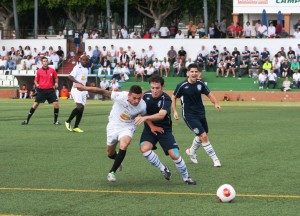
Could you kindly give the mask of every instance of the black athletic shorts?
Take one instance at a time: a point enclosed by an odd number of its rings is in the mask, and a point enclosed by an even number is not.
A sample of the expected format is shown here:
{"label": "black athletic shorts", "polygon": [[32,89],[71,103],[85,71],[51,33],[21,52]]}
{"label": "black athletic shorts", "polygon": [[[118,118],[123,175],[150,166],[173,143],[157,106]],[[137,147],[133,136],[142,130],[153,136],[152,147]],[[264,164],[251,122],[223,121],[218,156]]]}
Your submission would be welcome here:
{"label": "black athletic shorts", "polygon": [[184,120],[189,128],[198,136],[205,132],[208,133],[208,126],[206,118],[202,118],[194,116],[183,116]]}
{"label": "black athletic shorts", "polygon": [[145,127],[142,133],[140,140],[140,145],[141,145],[146,141],[150,142],[153,146],[153,150],[157,149],[156,145],[158,141],[160,145],[164,151],[167,156],[168,154],[168,150],[176,148],[179,149],[178,145],[172,133],[172,131],[166,131],[162,134],[158,133],[157,135],[153,134],[149,128]]}
{"label": "black athletic shorts", "polygon": [[37,88],[37,93],[36,97],[35,102],[39,103],[43,103],[47,100],[49,104],[55,102],[59,101],[58,100],[57,96],[54,89],[53,88],[49,89],[41,89]]}

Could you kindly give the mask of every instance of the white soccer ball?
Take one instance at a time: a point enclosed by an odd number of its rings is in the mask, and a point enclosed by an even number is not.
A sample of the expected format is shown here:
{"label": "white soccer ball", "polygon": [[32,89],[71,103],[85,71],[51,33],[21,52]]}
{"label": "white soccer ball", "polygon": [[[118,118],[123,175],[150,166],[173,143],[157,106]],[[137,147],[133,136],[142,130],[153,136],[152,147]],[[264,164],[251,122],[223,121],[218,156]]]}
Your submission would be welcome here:
{"label": "white soccer ball", "polygon": [[231,185],[227,184],[224,184],[220,186],[217,191],[217,194],[216,194],[220,202],[230,202],[234,199],[236,195],[236,191],[235,190]]}

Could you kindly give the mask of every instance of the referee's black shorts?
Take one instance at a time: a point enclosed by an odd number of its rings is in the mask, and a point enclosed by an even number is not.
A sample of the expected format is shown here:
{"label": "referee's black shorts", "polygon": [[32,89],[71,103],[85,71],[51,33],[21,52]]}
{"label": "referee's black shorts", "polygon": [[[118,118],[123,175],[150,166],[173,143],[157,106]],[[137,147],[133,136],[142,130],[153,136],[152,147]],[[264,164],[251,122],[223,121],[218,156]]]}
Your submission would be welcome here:
{"label": "referee's black shorts", "polygon": [[58,100],[55,90],[56,89],[50,88],[52,89],[41,89],[37,88],[37,93],[36,97],[35,102],[39,103],[43,103],[47,100],[49,104],[54,103],[52,102],[57,102]]}

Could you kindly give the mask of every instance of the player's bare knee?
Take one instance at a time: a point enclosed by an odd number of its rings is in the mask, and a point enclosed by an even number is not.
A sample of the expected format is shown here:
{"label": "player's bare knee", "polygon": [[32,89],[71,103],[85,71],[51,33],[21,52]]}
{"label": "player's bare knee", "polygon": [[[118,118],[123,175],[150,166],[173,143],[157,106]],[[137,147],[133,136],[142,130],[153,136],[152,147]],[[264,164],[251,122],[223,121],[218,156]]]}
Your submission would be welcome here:
{"label": "player's bare knee", "polygon": [[199,137],[202,143],[207,143],[208,141],[208,136],[206,132],[202,133]]}
{"label": "player's bare knee", "polygon": [[153,146],[151,143],[147,142],[141,142],[140,145],[140,149],[141,153],[144,153],[150,150],[152,150]]}
{"label": "player's bare knee", "polygon": [[173,160],[177,160],[181,157],[180,156],[178,148],[172,148],[174,149],[170,149],[168,152],[170,156]]}

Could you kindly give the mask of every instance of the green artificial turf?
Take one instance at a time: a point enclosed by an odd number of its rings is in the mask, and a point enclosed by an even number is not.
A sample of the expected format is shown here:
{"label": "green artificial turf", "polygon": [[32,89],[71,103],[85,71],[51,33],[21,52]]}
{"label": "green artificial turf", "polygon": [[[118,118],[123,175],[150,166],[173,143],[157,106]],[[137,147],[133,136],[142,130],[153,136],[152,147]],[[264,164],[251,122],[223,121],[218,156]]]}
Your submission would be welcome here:
{"label": "green artificial turf", "polygon": [[[207,102],[207,117],[210,129],[209,138],[222,163],[222,168],[214,168],[211,160],[200,148],[198,152],[199,164],[192,164],[184,152],[190,145],[194,136],[182,119],[173,122],[175,137],[180,147],[181,154],[187,165],[191,177],[198,181],[196,186],[185,185],[170,158],[164,155],[160,146],[156,151],[163,163],[169,167],[173,174],[171,181],[166,181],[158,170],[149,164],[139,152],[139,142],[142,126],[138,127],[125,159],[123,171],[116,174],[117,182],[113,183],[107,181],[106,177],[113,161],[106,157],[106,126],[112,103],[108,101],[89,100],[80,126],[86,132],[76,133],[67,131],[64,125],[53,125],[53,105],[42,104],[34,114],[29,125],[21,126],[21,121],[25,119],[33,101],[29,99],[25,100],[13,99],[0,99],[0,126],[1,130],[0,141],[0,215],[150,215],[300,215],[300,189],[299,180],[300,176],[299,141],[299,103],[220,102],[224,110],[218,113],[211,104]],[[217,188],[225,182],[233,185],[238,195],[232,203],[219,203],[215,195]],[[75,106],[72,100],[61,100],[59,119],[63,123]]]}
{"label": "green artificial turf", "polygon": [[[207,84],[210,90],[215,91],[275,91],[280,91],[280,89],[284,80],[283,78],[278,78],[278,83],[276,89],[268,89],[260,90],[258,85],[257,78],[249,78],[248,76],[244,76],[241,78],[235,77],[237,78],[227,77],[229,78],[221,77],[217,78],[214,72],[210,71],[211,72],[203,72],[203,79]],[[165,90],[174,90],[177,84],[185,79],[184,77],[174,77],[170,76],[165,78]],[[149,86],[148,82],[142,82],[140,77],[137,83],[133,77],[130,77],[130,80],[124,83],[120,83],[123,89],[128,90],[131,85],[136,84],[141,85],[144,90],[148,90]],[[299,92],[299,89],[291,89],[294,91]]]}

